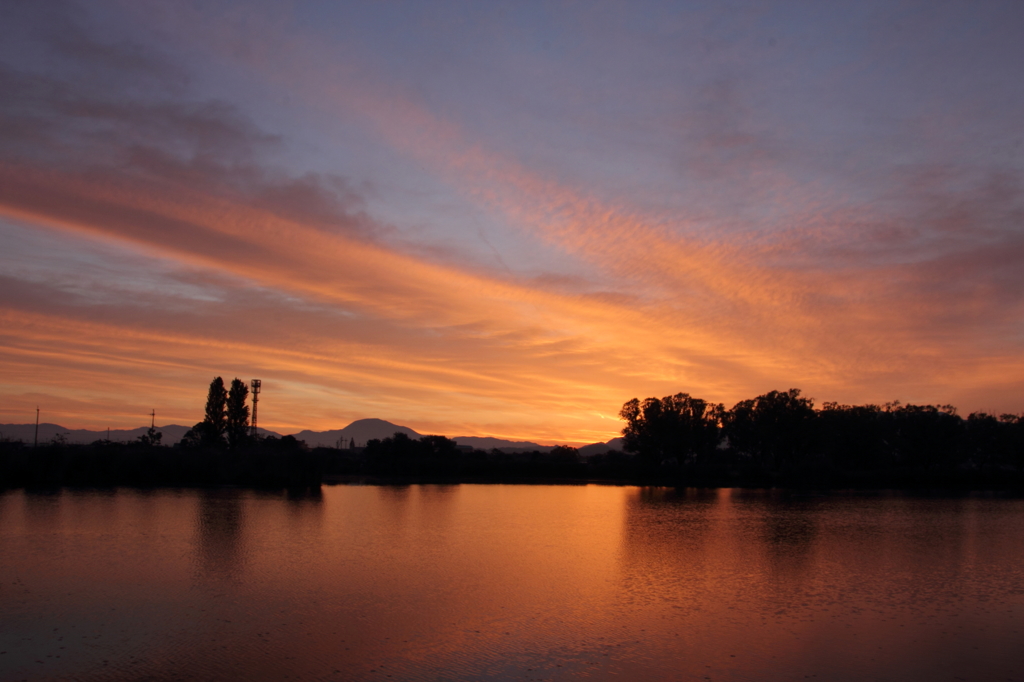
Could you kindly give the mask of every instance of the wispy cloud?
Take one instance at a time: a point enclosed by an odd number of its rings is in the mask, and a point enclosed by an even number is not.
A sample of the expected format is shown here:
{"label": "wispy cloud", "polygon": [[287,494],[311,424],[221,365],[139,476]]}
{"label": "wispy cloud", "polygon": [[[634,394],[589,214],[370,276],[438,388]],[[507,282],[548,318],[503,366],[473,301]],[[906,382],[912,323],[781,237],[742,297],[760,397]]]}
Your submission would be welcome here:
{"label": "wispy cloud", "polygon": [[[124,11],[115,20],[70,4],[57,14],[20,8],[7,16],[28,35],[32,60],[0,52],[0,208],[14,253],[0,260],[4,418],[15,421],[40,399],[65,411],[69,425],[135,425],[140,402],[164,405],[176,421],[197,420],[203,387],[213,373],[261,375],[277,401],[266,413],[269,426],[329,428],[365,415],[403,421],[419,429],[585,442],[612,437],[618,426],[604,418],[630,397],[683,390],[726,402],[797,384],[820,399],[974,401],[964,408],[1016,410],[1021,364],[1024,169],[1019,162],[921,152],[936,131],[905,131],[900,152],[887,158],[879,145],[849,146],[863,134],[847,123],[831,137],[804,111],[793,126],[734,40],[703,72],[687,66],[684,97],[665,93],[624,113],[580,111],[573,102],[544,92],[544,106],[564,108],[585,132],[563,126],[564,139],[581,139],[621,119],[623,138],[596,142],[628,153],[622,167],[586,168],[590,155],[553,160],[516,134],[480,136],[503,119],[482,122],[470,115],[480,70],[467,72],[466,92],[444,102],[390,73],[395,64],[353,42],[339,45],[280,8],[272,21],[255,11],[249,20],[187,8]],[[582,38],[570,56],[540,46],[526,58],[537,79],[565,83],[591,46]],[[380,217],[387,201],[410,202],[432,226],[422,232]],[[609,191],[607,182],[634,167],[664,193]],[[218,94],[209,86],[224,74],[198,74],[183,45],[235,79]],[[129,25],[158,43],[156,48],[127,37]],[[755,11],[739,33],[757,32]],[[396,188],[430,186],[425,197]],[[585,77],[576,94],[595,97]],[[282,121],[287,111],[311,130]],[[798,86],[779,81],[781,91],[804,93]],[[462,242],[467,234],[481,242],[477,251]],[[257,102],[271,90],[282,102]],[[647,140],[664,140],[664,151],[653,150]]]}

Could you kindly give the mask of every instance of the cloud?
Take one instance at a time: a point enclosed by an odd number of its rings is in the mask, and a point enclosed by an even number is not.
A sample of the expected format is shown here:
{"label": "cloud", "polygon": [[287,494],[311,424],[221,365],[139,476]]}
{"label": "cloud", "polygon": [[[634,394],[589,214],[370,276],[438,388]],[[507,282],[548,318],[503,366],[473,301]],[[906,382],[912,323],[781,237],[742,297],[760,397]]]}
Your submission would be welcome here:
{"label": "cloud", "polygon": [[[1021,173],[930,159],[886,164],[865,179],[835,184],[859,165],[815,165],[814,142],[787,147],[793,134],[761,119],[749,78],[728,70],[706,80],[688,109],[657,131],[677,169],[667,182],[695,182],[676,203],[635,201],[591,183],[593,176],[528,162],[503,140],[479,137],[453,107],[439,112],[427,98],[337,57],[316,35],[285,32],[273,55],[236,50],[239,27],[199,26],[199,38],[177,36],[173,24],[163,40],[208,42],[206,49],[286,96],[304,120],[336,119],[420,181],[448,189],[456,218],[476,210],[522,253],[491,246],[478,261],[456,239],[399,231],[373,215],[358,158],[342,172],[302,170],[293,138],[255,122],[277,119],[252,105],[197,95],[187,70],[156,50],[102,35],[74,12],[67,26],[46,39],[53,65],[44,69],[0,51],[0,85],[9,93],[0,106],[0,214],[32,228],[41,242],[17,246],[34,267],[3,261],[3,362],[11,411],[33,404],[41,389],[86,419],[83,401],[63,395],[65,387],[123,415],[134,409],[117,387],[157,380],[168,389],[143,388],[144,400],[166,400],[186,423],[211,372],[263,376],[279,401],[267,418],[285,426],[329,428],[356,417],[381,416],[432,432],[474,424],[500,435],[584,442],[614,436],[615,425],[592,415],[613,412],[629,397],[686,391],[724,403],[796,384],[822,399],[955,401],[983,381],[1007,407],[1018,388],[1021,307]],[[95,246],[94,262],[56,252],[42,265],[47,240]],[[330,125],[320,141],[339,157],[356,145]],[[830,169],[830,182],[804,180]],[[430,211],[433,196],[413,208]]]}
{"label": "cloud", "polygon": [[[842,391],[858,390],[883,378],[891,385],[911,386],[923,379],[945,392],[991,362],[1005,362],[1018,337],[1006,322],[1020,317],[1020,270],[1011,266],[1018,252],[1021,197],[1017,175],[998,174],[977,180],[969,167],[948,168],[956,185],[916,190],[903,178],[898,212],[882,216],[871,202],[828,212],[795,204],[785,216],[791,227],[762,235],[733,230],[698,238],[700,218],[651,216],[622,205],[609,204],[459,139],[457,128],[413,107],[380,107],[397,114],[378,116],[379,124],[395,131],[390,139],[454,177],[476,200],[506,213],[510,221],[596,267],[624,290],[640,292],[638,304],[650,318],[674,316],[696,342],[679,348],[688,355],[713,348],[747,357],[748,367]],[[711,131],[707,138],[731,150],[738,139]],[[971,353],[992,343],[1003,348],[996,359]],[[743,149],[756,142],[741,136]],[[940,365],[950,375],[939,380]]]}
{"label": "cloud", "polygon": [[180,68],[132,41],[115,44],[100,42],[84,28],[84,14],[71,4],[63,14],[25,12],[22,23],[48,46],[58,66],[37,74],[34,64],[14,65],[12,56],[0,63],[0,84],[6,95],[0,105],[0,150],[5,168],[57,168],[84,176],[107,176],[112,182],[146,184],[151,188],[202,187],[205,193],[248,203],[277,215],[334,230],[360,232],[368,238],[376,227],[362,213],[363,199],[343,177],[307,172],[296,178],[262,160],[281,148],[281,137],[260,130],[233,105],[217,100],[189,100],[184,86],[188,79]]}

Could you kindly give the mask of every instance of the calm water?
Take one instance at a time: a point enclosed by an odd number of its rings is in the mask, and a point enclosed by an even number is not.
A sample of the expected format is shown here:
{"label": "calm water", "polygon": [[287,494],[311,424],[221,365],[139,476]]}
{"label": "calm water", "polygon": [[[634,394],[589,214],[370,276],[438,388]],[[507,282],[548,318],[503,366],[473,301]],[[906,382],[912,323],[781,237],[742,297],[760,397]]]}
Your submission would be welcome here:
{"label": "calm water", "polygon": [[679,491],[615,486],[325,486],[321,497],[298,499],[240,491],[70,492],[45,496],[14,491],[0,496],[0,680],[226,679],[413,680],[540,679],[795,680],[1024,680],[1024,502],[1018,499],[924,498],[882,494],[821,496],[742,491]]}

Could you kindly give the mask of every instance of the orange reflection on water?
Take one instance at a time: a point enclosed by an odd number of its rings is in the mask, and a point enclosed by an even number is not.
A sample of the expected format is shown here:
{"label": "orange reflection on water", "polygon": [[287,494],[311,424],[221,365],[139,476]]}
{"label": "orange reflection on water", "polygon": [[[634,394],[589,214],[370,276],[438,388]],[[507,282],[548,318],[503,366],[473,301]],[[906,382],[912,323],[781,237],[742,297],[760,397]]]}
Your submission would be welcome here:
{"label": "orange reflection on water", "polygon": [[677,679],[939,679],[952,675],[1014,679],[1024,614],[1024,503],[1016,499],[918,498],[895,495],[819,495],[758,491],[703,491],[600,486],[332,486],[313,496],[221,490],[139,492],[129,491],[0,495],[0,652],[0,679],[124,678],[367,679]]}

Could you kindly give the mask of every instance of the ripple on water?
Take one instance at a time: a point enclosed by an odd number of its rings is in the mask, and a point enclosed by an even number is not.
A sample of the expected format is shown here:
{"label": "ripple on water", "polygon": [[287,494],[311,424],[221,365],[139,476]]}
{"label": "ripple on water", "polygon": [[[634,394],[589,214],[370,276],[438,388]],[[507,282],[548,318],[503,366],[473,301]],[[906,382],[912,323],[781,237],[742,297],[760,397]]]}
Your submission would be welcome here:
{"label": "ripple on water", "polygon": [[21,492],[0,494],[0,609],[0,679],[388,679],[418,680],[655,678],[660,679],[929,679],[948,678],[1024,679],[1018,657],[1024,599],[1024,509],[1020,500],[911,498],[897,495],[804,497],[752,491],[687,491],[589,486],[411,486],[401,489],[351,486],[325,489],[321,498],[304,500],[235,490],[51,495],[38,498]]}

